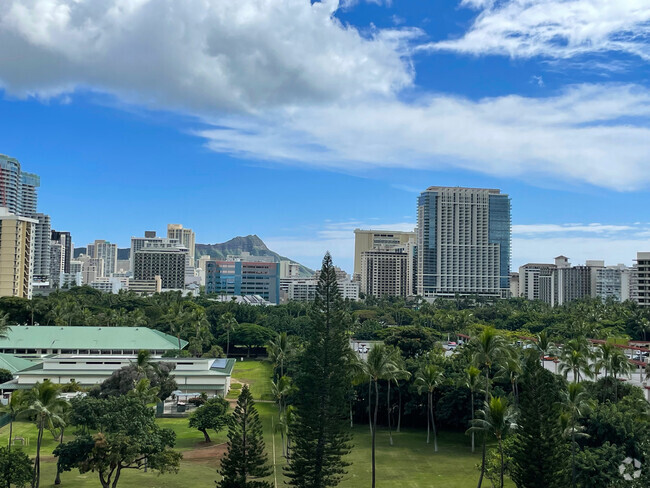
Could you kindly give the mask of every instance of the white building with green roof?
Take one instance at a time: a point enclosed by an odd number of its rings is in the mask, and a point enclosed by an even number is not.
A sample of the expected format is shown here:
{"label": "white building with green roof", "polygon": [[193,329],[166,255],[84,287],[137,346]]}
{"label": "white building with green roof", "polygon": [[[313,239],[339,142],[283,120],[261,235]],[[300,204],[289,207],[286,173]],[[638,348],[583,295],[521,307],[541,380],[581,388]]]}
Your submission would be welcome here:
{"label": "white building with green roof", "polygon": [[[165,352],[179,349],[179,340],[174,336],[152,329],[141,327],[41,326],[11,326],[4,339],[0,339],[0,353],[11,354],[21,356],[42,356],[56,354],[125,356],[136,355],[141,350],[147,350],[154,356],[162,356]],[[187,341],[180,340],[181,350],[188,345]]]}
{"label": "white building with green roof", "polygon": [[[31,389],[36,383],[48,380],[56,384],[65,384],[74,381],[83,387],[90,387],[100,384],[109,377],[115,371],[136,362],[137,357],[95,355],[97,356],[63,354],[54,356],[44,357],[39,363],[31,363],[27,368],[17,371],[13,380],[0,385],[0,390],[10,391]],[[234,359],[194,358],[156,358],[153,362],[171,362],[175,364],[175,368],[172,373],[178,385],[178,390],[184,394],[196,394],[204,392],[210,396],[218,395],[225,396],[229,391],[232,371],[235,363]]]}

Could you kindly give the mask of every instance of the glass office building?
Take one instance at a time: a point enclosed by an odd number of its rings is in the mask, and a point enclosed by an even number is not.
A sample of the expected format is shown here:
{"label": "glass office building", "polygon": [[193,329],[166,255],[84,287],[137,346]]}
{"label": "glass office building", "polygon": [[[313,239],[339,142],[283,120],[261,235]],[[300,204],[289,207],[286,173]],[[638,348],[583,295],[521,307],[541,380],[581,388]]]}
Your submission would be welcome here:
{"label": "glass office building", "polygon": [[417,260],[417,294],[424,297],[467,295],[483,295],[506,298],[509,294],[511,226],[511,206],[509,196],[495,189],[486,189],[451,187],[430,187],[418,197]]}

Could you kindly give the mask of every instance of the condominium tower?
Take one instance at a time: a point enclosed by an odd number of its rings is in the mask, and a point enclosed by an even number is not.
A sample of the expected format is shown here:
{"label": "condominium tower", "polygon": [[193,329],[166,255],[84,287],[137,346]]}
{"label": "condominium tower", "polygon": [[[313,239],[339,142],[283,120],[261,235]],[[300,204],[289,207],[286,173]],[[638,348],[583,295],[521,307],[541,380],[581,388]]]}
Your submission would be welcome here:
{"label": "condominium tower", "polygon": [[34,251],[33,243],[34,235],[34,230],[37,220],[11,214],[6,208],[0,207],[0,296],[9,296],[25,298],[31,298],[32,292],[33,263]]}
{"label": "condominium tower", "polygon": [[416,235],[414,231],[407,232],[388,230],[376,230],[354,229],[355,239],[355,247],[354,262],[353,279],[360,282],[362,270],[362,254],[366,251],[379,248],[388,249],[406,246],[410,240],[415,240]]}
{"label": "condominium tower", "polygon": [[109,277],[116,272],[118,250],[117,249],[117,245],[104,240],[95,240],[94,243],[88,244],[87,249],[87,254],[93,258],[103,259],[104,276]]}
{"label": "condominium tower", "polygon": [[509,196],[496,189],[441,187],[433,186],[422,192],[418,200],[417,257],[417,294],[427,298],[474,294],[498,297],[508,297],[509,291],[511,225],[511,208]]}
{"label": "condominium tower", "polygon": [[168,224],[167,229],[167,238],[171,239],[175,239],[184,247],[188,248],[191,267],[195,265],[195,233],[190,229],[186,229],[180,224]]}
{"label": "condominium tower", "polygon": [[37,189],[40,185],[40,178],[35,174],[23,172],[20,164],[17,160],[4,155],[0,154],[0,207],[6,207],[11,214],[32,218],[37,211]]}

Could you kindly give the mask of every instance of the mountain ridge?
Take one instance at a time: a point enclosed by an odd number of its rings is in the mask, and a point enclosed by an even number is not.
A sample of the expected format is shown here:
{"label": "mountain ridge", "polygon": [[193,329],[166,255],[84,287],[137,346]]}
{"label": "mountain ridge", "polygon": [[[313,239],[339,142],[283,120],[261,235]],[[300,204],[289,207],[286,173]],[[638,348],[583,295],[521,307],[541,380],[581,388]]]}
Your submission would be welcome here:
{"label": "mountain ridge", "polygon": [[[197,259],[202,256],[206,255],[218,260],[225,260],[228,255],[239,255],[243,252],[248,252],[252,256],[258,256],[273,257],[275,262],[288,261],[300,265],[300,273],[302,277],[310,277],[314,274],[313,270],[290,258],[283,256],[276,252],[269,249],[260,237],[255,234],[244,236],[237,236],[227,241],[221,243],[207,244],[195,243],[195,255]],[[118,248],[118,260],[124,260],[129,259],[130,252],[130,248]],[[86,247],[74,248],[74,257],[76,258],[81,254],[86,252]]]}

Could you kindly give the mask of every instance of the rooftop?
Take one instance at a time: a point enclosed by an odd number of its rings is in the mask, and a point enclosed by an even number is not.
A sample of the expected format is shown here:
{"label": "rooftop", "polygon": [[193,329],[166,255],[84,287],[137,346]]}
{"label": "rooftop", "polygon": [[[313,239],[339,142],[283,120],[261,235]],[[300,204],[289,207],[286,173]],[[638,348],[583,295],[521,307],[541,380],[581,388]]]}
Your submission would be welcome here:
{"label": "rooftop", "polygon": [[[0,349],[59,349],[134,350],[172,350],[178,348],[178,339],[174,336],[144,327],[124,327],[56,326],[11,326],[8,331],[6,339],[0,339]],[[181,340],[181,349],[188,345],[187,341]]]}
{"label": "rooftop", "polygon": [[0,369],[4,369],[9,371],[12,373],[31,367],[33,364],[32,362],[26,359],[20,358],[11,354],[0,353]]}

